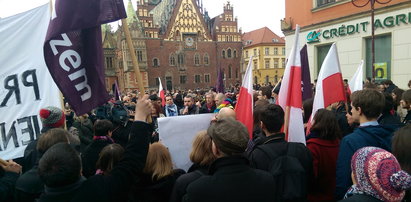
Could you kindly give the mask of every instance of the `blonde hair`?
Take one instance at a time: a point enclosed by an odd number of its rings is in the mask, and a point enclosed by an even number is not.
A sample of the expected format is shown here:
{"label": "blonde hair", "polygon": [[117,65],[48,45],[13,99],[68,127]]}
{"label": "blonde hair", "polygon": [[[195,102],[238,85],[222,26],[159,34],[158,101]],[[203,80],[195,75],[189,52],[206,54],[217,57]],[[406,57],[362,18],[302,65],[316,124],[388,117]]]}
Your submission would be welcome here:
{"label": "blonde hair", "polygon": [[212,149],[212,140],[211,138],[207,133],[205,130],[203,131],[198,132],[193,142],[191,154],[190,152],[190,159],[193,163],[198,164],[202,166],[207,166],[211,164],[216,158],[213,154]]}
{"label": "blonde hair", "polygon": [[153,180],[157,180],[170,175],[173,173],[173,167],[172,163],[171,156],[167,148],[162,144],[158,142],[157,142],[150,145],[145,166],[143,170],[144,173],[149,174],[151,175]]}

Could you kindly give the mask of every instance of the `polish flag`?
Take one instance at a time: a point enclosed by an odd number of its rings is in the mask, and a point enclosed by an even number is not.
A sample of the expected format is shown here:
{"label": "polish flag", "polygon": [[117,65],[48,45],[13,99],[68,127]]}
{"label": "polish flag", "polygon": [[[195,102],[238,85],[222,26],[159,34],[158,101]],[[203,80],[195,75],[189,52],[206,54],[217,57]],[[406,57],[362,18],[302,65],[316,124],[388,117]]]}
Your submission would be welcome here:
{"label": "polish flag", "polygon": [[284,109],[285,113],[284,133],[286,134],[286,140],[289,142],[300,142],[305,144],[305,138],[303,121],[302,110],[302,86],[301,71],[302,73],[300,55],[299,36],[299,32],[300,28],[298,24],[295,33],[295,40],[290,53],[287,63],[278,97],[278,104]]}
{"label": "polish flag", "polygon": [[363,61],[362,59],[359,65],[357,70],[354,75],[349,82],[349,88],[351,93],[355,91],[362,90],[363,88]]}
{"label": "polish flag", "polygon": [[161,82],[161,78],[159,76],[158,80],[159,78],[159,96],[161,100],[163,108],[165,105],[165,94],[164,89]]}
{"label": "polish flag", "polygon": [[346,95],[343,82],[338,55],[337,49],[335,43],[333,43],[327,55],[324,60],[319,73],[316,86],[316,90],[314,100],[312,114],[309,122],[307,128],[307,134],[313,123],[312,121],[315,114],[319,109],[327,107],[333,103],[346,100]]}
{"label": "polish flag", "polygon": [[247,128],[249,133],[250,138],[252,138],[253,126],[253,94],[252,73],[252,56],[251,56],[247,67],[245,75],[242,82],[242,86],[241,86],[237,103],[235,109],[237,120],[244,124]]}

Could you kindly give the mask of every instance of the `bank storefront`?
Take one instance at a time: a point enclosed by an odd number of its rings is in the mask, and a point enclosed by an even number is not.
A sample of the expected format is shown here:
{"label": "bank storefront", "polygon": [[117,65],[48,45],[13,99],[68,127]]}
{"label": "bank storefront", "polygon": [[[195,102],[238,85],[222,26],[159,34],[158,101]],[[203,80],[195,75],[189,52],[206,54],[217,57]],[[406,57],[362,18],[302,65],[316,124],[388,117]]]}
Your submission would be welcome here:
{"label": "bank storefront", "polygon": [[[300,41],[307,43],[312,78],[317,78],[322,63],[332,43],[336,42],[342,71],[344,78],[350,79],[355,72],[362,58],[365,63],[365,72],[366,77],[372,77],[371,26],[371,20],[370,13],[366,13],[328,21],[329,22],[301,28],[300,37]],[[411,79],[411,7],[404,8],[387,8],[376,11],[374,24],[375,28],[375,72],[376,80],[390,79],[400,87],[406,89],[408,81]],[[286,36],[286,46],[288,53],[294,41],[294,34],[290,34]]]}

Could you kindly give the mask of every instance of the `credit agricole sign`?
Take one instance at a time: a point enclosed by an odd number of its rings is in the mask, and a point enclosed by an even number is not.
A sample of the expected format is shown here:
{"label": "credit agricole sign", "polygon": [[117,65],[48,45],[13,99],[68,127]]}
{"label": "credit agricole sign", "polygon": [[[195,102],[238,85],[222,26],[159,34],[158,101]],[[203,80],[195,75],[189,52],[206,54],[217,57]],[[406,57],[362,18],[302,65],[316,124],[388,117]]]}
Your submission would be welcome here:
{"label": "credit agricole sign", "polygon": [[[347,25],[343,24],[338,27],[334,28],[321,30],[321,29],[309,32],[306,37],[308,43],[313,43],[320,42],[321,39],[330,39],[338,37],[343,37],[349,35],[353,35],[362,32],[367,32],[368,27],[370,27],[370,21],[367,21],[354,24],[349,24]],[[383,19],[375,19],[374,24],[376,30],[380,28],[390,28],[395,26],[399,26],[402,24],[407,24],[405,25],[411,24],[411,12],[407,14],[401,14],[394,16],[389,16]]]}

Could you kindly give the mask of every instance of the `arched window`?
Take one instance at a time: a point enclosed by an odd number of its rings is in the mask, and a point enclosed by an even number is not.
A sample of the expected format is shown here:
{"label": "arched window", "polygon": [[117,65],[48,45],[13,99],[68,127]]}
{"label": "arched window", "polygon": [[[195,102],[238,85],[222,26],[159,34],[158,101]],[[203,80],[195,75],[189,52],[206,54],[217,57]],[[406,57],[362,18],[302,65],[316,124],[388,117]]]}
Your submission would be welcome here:
{"label": "arched window", "polygon": [[176,32],[175,38],[176,36],[176,39],[174,40],[180,41],[180,33],[178,29]]}
{"label": "arched window", "polygon": [[206,53],[205,53],[203,58],[204,62],[204,65],[209,65],[209,55]]}
{"label": "arched window", "polygon": [[222,57],[225,58],[225,50],[222,50]]}
{"label": "arched window", "polygon": [[235,49],[233,52],[234,58],[237,58],[237,51]]}
{"label": "arched window", "polygon": [[257,84],[258,84],[258,80],[257,76],[254,76],[254,83]]}
{"label": "arched window", "polygon": [[267,75],[265,79],[265,83],[268,84],[269,82],[269,76]]}
{"label": "arched window", "polygon": [[230,63],[228,70],[228,78],[231,79],[232,77],[232,66]]}
{"label": "arched window", "polygon": [[184,63],[184,57],[183,53],[179,53],[178,56],[178,63],[179,65],[183,65]]}
{"label": "arched window", "polygon": [[232,52],[230,48],[227,50],[227,58],[231,58],[232,56],[231,52],[232,54]]}
{"label": "arched window", "polygon": [[194,64],[196,65],[200,65],[200,56],[197,52],[194,57]]}
{"label": "arched window", "polygon": [[159,59],[157,58],[153,58],[153,67],[159,67]]}
{"label": "arched window", "polygon": [[171,53],[173,54],[170,54],[169,58],[169,62],[170,66],[175,66],[176,64],[175,54]]}

